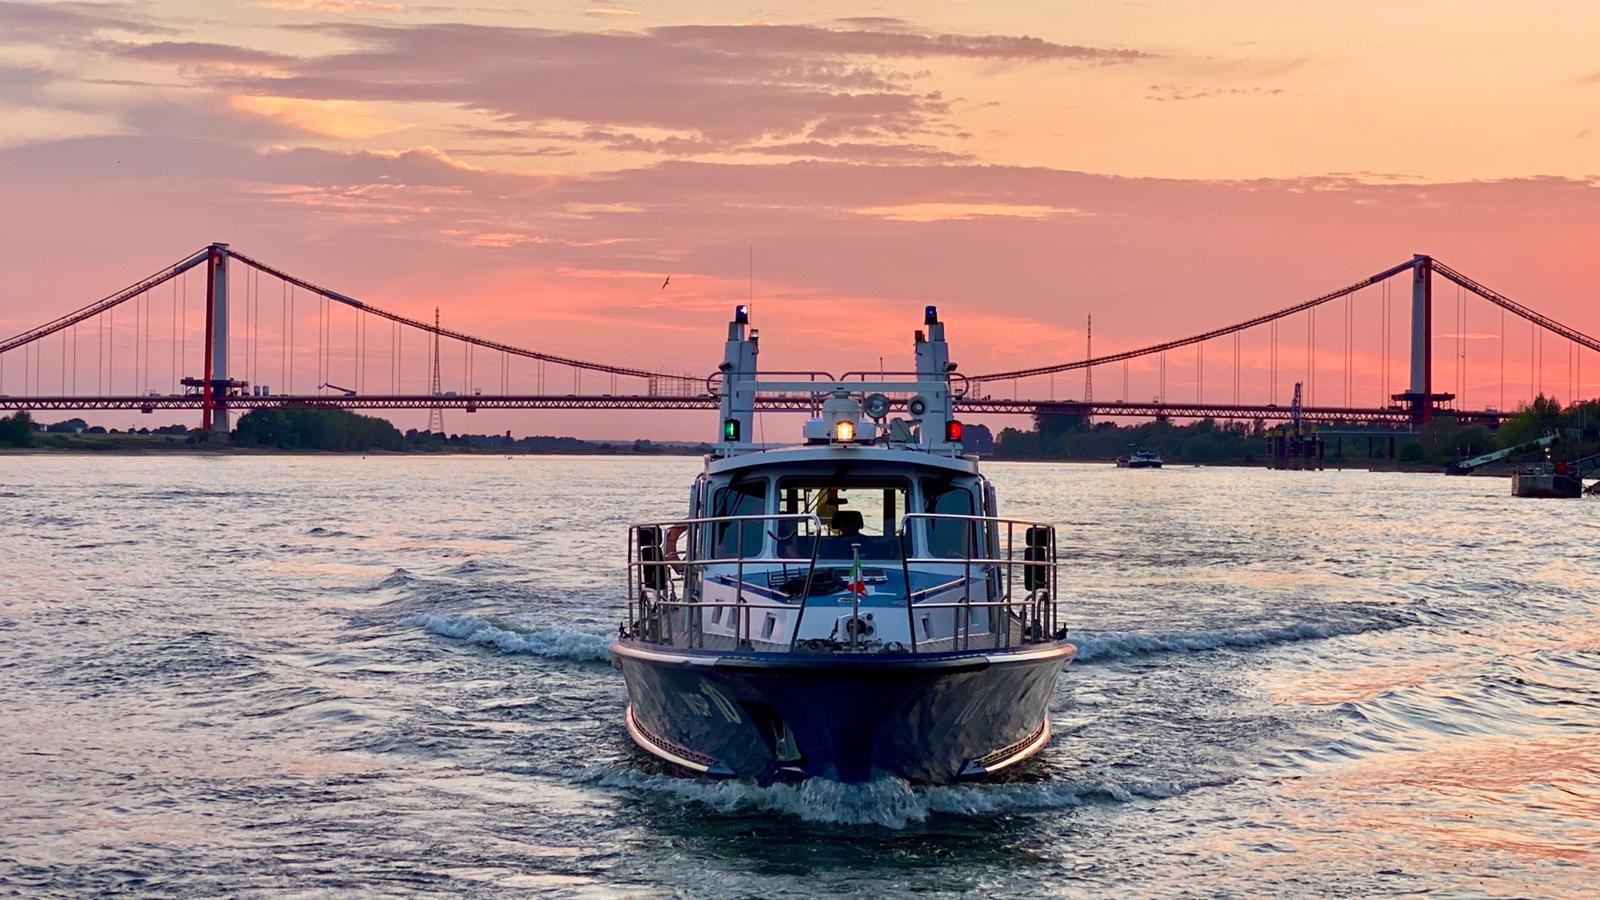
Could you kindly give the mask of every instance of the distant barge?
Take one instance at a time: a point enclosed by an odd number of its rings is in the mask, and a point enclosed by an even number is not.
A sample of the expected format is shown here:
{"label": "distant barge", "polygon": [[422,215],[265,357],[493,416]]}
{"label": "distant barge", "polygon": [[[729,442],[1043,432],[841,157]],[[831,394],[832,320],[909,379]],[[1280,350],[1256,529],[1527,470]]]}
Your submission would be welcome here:
{"label": "distant barge", "polygon": [[1517,470],[1512,477],[1512,492],[1514,496],[1534,498],[1579,498],[1584,490],[1581,477],[1565,463],[1546,463]]}

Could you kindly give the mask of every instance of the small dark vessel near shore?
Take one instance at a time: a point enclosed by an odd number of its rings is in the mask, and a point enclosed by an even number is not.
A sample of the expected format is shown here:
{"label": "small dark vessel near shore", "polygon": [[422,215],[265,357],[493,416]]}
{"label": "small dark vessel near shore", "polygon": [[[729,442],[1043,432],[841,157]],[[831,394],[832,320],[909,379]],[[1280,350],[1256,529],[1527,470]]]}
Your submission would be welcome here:
{"label": "small dark vessel near shore", "polygon": [[[724,363],[709,383],[721,400],[721,437],[692,488],[687,519],[632,526],[629,533],[629,603],[611,654],[627,689],[626,730],[643,750],[693,773],[768,781],[818,777],[853,783],[888,774],[921,783],[944,783],[996,773],[1037,753],[1050,739],[1048,704],[1058,675],[1077,652],[1058,621],[1055,529],[1051,525],[1000,518],[994,489],[963,449],[951,402],[963,392],[933,306],[915,340],[914,373],[776,373],[778,380],[757,380],[757,340],[742,306],[730,325]],[[808,400],[813,413],[799,445],[775,446],[751,441],[757,392]]]}
{"label": "small dark vessel near shore", "polygon": [[1141,450],[1129,456],[1122,456],[1117,458],[1116,463],[1118,467],[1135,469],[1148,468],[1162,468],[1163,460],[1155,451]]}

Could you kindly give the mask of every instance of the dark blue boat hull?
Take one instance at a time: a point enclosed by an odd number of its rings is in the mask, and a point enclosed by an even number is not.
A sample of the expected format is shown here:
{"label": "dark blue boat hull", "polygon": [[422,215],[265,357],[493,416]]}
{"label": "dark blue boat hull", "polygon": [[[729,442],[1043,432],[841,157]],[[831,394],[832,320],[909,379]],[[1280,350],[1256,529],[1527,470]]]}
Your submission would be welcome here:
{"label": "dark blue boat hull", "polygon": [[993,773],[1036,752],[1049,738],[1048,705],[1058,674],[1076,652],[1071,643],[1059,642],[1005,651],[910,655],[859,655],[727,653],[670,650],[621,639],[611,646],[613,663],[623,672],[629,694],[628,729],[638,745],[660,757],[705,774],[764,780],[813,776],[857,783],[884,773],[923,783],[942,783]]}

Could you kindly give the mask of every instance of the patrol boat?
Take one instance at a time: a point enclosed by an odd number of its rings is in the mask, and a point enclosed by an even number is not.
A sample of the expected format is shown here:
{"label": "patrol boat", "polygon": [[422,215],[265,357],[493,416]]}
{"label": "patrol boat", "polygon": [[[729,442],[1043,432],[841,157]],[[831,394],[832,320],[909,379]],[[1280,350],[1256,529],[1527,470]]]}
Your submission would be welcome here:
{"label": "patrol boat", "polygon": [[[1059,621],[1056,534],[1052,525],[1000,517],[994,490],[960,442],[962,427],[952,409],[966,388],[950,357],[936,308],[929,306],[915,340],[912,372],[777,373],[757,378],[758,338],[742,305],[729,326],[724,362],[706,383],[722,409],[720,438],[692,487],[687,518],[630,527],[627,616],[609,650],[627,688],[626,729],[641,749],[691,772],[766,782],[817,777],[852,783],[890,775],[921,783],[946,783],[998,773],[1038,752],[1050,738],[1048,705],[1058,675],[1077,652]],[[799,444],[776,446],[750,441],[758,393],[812,412]]]}

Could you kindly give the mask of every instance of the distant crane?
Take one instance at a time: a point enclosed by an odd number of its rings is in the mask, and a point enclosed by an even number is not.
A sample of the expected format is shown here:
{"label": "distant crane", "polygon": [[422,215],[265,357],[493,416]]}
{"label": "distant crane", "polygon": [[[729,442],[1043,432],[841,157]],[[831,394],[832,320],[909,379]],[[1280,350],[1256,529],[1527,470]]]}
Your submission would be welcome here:
{"label": "distant crane", "polygon": [[358,395],[355,390],[343,387],[330,383],[323,383],[320,387],[330,389],[341,392],[344,397],[354,397]]}

